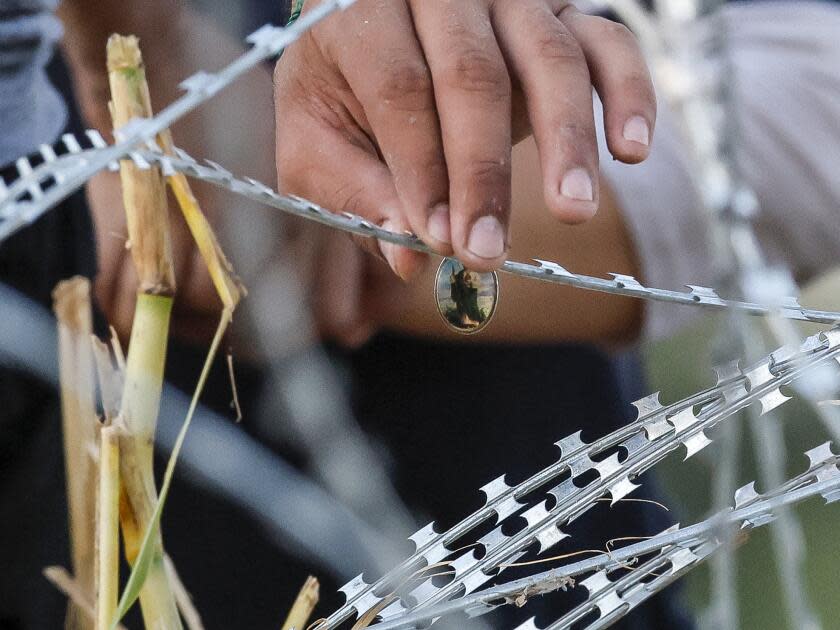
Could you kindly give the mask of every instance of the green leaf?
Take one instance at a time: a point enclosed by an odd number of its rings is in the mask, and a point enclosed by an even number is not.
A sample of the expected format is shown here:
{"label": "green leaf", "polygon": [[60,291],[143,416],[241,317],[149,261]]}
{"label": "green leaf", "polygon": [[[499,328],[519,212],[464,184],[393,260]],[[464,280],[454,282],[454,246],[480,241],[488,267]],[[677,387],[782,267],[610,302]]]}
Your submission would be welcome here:
{"label": "green leaf", "polygon": [[176,464],[190,424],[195,413],[199,399],[205,385],[212,364],[232,315],[230,310],[224,309],[217,330],[207,356],[186,416],[167,463],[159,498],[127,583],[120,600],[111,629],[115,630],[120,621],[137,600],[145,582],[157,550],[154,542],[157,538],[163,509],[168,496]]}

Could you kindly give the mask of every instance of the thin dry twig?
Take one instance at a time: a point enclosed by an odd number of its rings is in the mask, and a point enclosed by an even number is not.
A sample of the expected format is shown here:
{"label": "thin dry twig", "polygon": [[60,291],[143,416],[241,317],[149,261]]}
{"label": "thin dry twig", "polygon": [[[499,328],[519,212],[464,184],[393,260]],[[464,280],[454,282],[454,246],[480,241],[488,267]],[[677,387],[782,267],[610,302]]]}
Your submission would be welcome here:
{"label": "thin dry twig", "polygon": [[231,405],[235,410],[237,415],[236,420],[237,424],[241,422],[243,418],[241,407],[238,395],[238,391],[236,383],[232,354],[229,352],[226,357],[230,382],[231,384],[233,399]]}
{"label": "thin dry twig", "polygon": [[361,630],[370,626],[382,610],[398,598],[395,594],[391,594],[370,609],[363,615],[358,620],[352,627],[351,630]]}

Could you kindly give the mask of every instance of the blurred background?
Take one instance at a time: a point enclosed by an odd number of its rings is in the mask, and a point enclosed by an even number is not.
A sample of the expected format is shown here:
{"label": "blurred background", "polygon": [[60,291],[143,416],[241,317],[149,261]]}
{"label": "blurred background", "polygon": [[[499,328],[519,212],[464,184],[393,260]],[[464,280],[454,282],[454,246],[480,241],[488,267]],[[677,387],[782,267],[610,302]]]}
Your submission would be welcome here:
{"label": "blurred background", "polygon": [[[711,384],[709,339],[720,321],[713,317],[670,340],[648,345],[644,350],[645,363],[652,391],[662,390],[664,401],[681,398]],[[740,623],[743,628],[781,628],[785,616],[779,571],[774,561],[769,528],[761,528],[750,535],[749,541],[735,552]],[[833,534],[840,514],[836,505],[825,505],[819,500],[807,502],[796,508],[796,514],[801,519],[807,550],[803,567],[806,590],[824,628],[836,627],[839,611],[836,595],[836,571],[840,550]],[[657,473],[663,481],[672,505],[676,508],[682,523],[694,522],[710,511],[711,483],[715,459],[707,455],[687,462],[672,458],[658,467]],[[806,459],[800,454],[829,437],[809,406],[797,399],[780,408],[774,421],[782,425],[787,446],[786,471],[789,477],[803,468]],[[833,271],[803,289],[803,302],[822,305],[832,311],[839,306],[840,273]],[[685,577],[688,598],[694,614],[702,614],[710,598],[710,576],[707,564]],[[737,487],[760,477],[755,460],[753,436],[741,441],[738,453],[741,467]],[[812,327],[802,326],[802,335],[814,333]]]}

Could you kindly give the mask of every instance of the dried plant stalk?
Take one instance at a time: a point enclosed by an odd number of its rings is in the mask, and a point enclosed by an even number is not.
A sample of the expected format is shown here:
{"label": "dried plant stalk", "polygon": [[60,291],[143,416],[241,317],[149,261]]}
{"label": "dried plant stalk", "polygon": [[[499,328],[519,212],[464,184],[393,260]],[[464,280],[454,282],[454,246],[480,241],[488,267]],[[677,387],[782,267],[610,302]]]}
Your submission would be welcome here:
{"label": "dried plant stalk", "polygon": [[[89,601],[95,598],[96,580],[95,543],[97,468],[98,433],[99,427],[95,411],[94,362],[89,340],[92,330],[92,316],[89,279],[76,277],[58,284],[53,293],[54,309],[58,321],[59,359],[65,464],[72,560],[75,583]],[[68,628],[93,629],[93,621],[72,603],[68,615]]]}
{"label": "dried plant stalk", "polygon": [[[146,531],[152,527],[155,508],[158,499],[153,475],[153,445],[162,389],[170,319],[175,290],[174,269],[165,184],[159,169],[141,170],[127,160],[121,163],[120,171],[132,256],[140,283],[127,360],[120,418],[126,430],[120,441],[120,467],[123,491],[120,509],[126,556],[130,564],[135,563]],[[149,93],[137,38],[112,35],[107,44],[107,59],[112,100],[111,109],[114,126],[117,130],[133,118],[152,116]],[[139,595],[145,626],[151,628],[181,629],[181,622],[165,568],[163,546],[159,531],[154,529],[153,551]]]}
{"label": "dried plant stalk", "polygon": [[[120,167],[120,173],[127,219],[130,249],[140,283],[140,291],[151,294],[173,295],[175,290],[175,281],[165,184],[158,168],[142,170],[129,160],[122,160]],[[107,63],[111,93],[110,108],[115,131],[119,129],[134,118],[146,118],[152,116],[150,96],[137,37],[112,35],[107,43]]]}
{"label": "dried plant stalk", "polygon": [[[180,172],[169,177],[168,181],[207,268],[212,281],[225,309],[233,311],[243,296],[247,294],[247,290],[233,272],[233,268],[223,252],[213,231],[197,200],[185,175]],[[160,142],[165,153],[174,156],[174,145],[170,131],[166,130],[160,134]]]}
{"label": "dried plant stalk", "polygon": [[97,528],[98,534],[97,542],[98,562],[97,615],[96,630],[109,630],[117,607],[119,591],[119,508],[120,486],[119,463],[119,428],[112,426],[101,429],[101,438],[99,472],[99,504]]}
{"label": "dried plant stalk", "polygon": [[282,630],[305,630],[309,619],[313,611],[319,600],[319,581],[314,576],[309,576],[300,591],[282,627]]}

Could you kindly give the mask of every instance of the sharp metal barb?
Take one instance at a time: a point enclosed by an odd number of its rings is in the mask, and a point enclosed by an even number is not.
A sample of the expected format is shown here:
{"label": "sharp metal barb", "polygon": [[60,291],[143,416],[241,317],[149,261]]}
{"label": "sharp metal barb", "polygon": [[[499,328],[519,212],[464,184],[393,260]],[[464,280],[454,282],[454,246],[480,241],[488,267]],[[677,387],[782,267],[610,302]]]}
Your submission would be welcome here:
{"label": "sharp metal barb", "polygon": [[[133,121],[121,129],[119,143],[102,148],[99,139],[90,138],[95,148],[84,150],[73,135],[64,136],[64,143],[70,153],[78,156],[84,161],[68,162],[60,159],[40,165],[35,173],[21,173],[21,177],[10,186],[7,194],[0,202],[0,216],[14,228],[0,229],[0,240],[55,205],[99,171],[133,151],[141,153],[147,162],[160,164],[164,158],[159,151],[143,149],[142,145],[153,140],[156,134],[210,96],[193,91],[189,92],[153,119]],[[840,323],[840,313],[803,308],[796,302],[788,300],[782,306],[721,299],[711,289],[690,285],[690,292],[683,292],[645,287],[631,276],[612,274],[612,281],[573,273],[556,263],[536,259],[536,265],[510,261],[504,264],[502,271],[516,275],[584,289],[651,300],[721,309],[734,309],[754,315],[776,315],[792,319],[827,324]],[[255,180],[235,177],[219,165],[203,166],[179,149],[177,159],[172,159],[165,165],[192,177],[204,180],[238,194],[296,215],[326,224],[333,228],[394,243],[417,251],[430,252],[429,248],[413,234],[388,232],[358,216],[334,214],[298,197],[280,195],[267,186]],[[51,175],[57,184],[35,201],[20,198],[23,194]],[[226,70],[211,76],[211,83],[226,84],[240,73]]]}
{"label": "sharp metal barb", "polygon": [[[806,351],[773,372],[767,369],[770,359],[758,363],[744,373],[752,375],[752,382],[732,370],[717,387],[669,406],[651,410],[654,415],[664,414],[674,431],[652,440],[644,436],[644,425],[651,419],[641,413],[635,422],[591,444],[583,443],[578,433],[559,441],[561,459],[517,486],[504,490],[502,477],[484,487],[489,499],[484,507],[438,539],[452,541],[458,539],[492,516],[494,503],[510,496],[521,498],[569,470],[573,476],[563,479],[550,491],[559,500],[550,509],[547,501],[540,501],[520,514],[527,522],[526,528],[510,536],[496,535],[482,559],[462,566],[456,579],[441,588],[425,603],[415,608],[433,607],[450,598],[457,597],[458,589],[466,586],[471,589],[488,581],[497,569],[523,553],[535,542],[542,546],[548,541],[544,532],[559,529],[583,514],[607,494],[620,498],[637,487],[631,480],[649,469],[684,443],[690,455],[710,443],[705,431],[809,371],[829,362],[840,353],[840,335],[822,334],[818,344],[809,339],[801,346]],[[335,628],[338,619],[346,619],[354,602],[349,599],[347,605],[329,617],[319,628]],[[572,481],[575,474],[595,469],[599,478],[578,489]],[[628,456],[621,462],[615,449],[627,443]],[[424,559],[423,550],[418,548],[419,553],[405,561],[409,563]],[[761,525],[768,515],[759,515],[747,525]],[[821,452],[813,455],[815,461],[829,457]],[[596,463],[591,457],[603,453]],[[825,470],[824,462],[816,470]],[[396,570],[404,571],[405,563]]]}
{"label": "sharp metal barb", "polygon": [[55,170],[61,176],[54,176],[55,185],[42,196],[28,200],[23,198],[24,192],[32,190],[35,175],[25,176],[8,186],[8,193],[0,199],[0,243],[19,229],[30,223],[80,188],[97,173],[137,149],[178,120],[211,98],[238,78],[257,66],[264,60],[275,56],[326,17],[353,4],[356,0],[327,0],[312,8],[291,25],[285,28],[265,26],[250,36],[247,41],[253,45],[251,49],[216,73],[200,73],[186,80],[187,91],[153,118],[132,121],[116,132],[117,144],[107,147],[84,152],[74,135],[63,136],[64,145],[71,154],[86,155],[83,161],[72,163],[58,160],[41,169],[40,174]]}
{"label": "sharp metal barb", "polygon": [[[419,626],[425,621],[460,612],[475,616],[492,611],[502,603],[521,605],[522,600],[567,587],[579,575],[589,576],[579,582],[590,594],[587,600],[548,628],[567,628],[576,621],[584,618],[597,608],[603,613],[589,628],[602,627],[605,612],[625,614],[706,559],[721,546],[720,533],[722,527],[741,528],[759,527],[771,521],[776,511],[817,496],[840,492],[840,456],[832,455],[820,463],[763,495],[745,489],[754,486],[749,484],[736,493],[735,508],[728,508],[697,524],[683,528],[676,525],[649,539],[599,555],[530,576],[494,586],[466,596],[432,606],[418,606],[384,622],[370,626],[376,630],[394,630]],[[637,558],[648,558],[617,579],[611,581],[607,576],[614,570],[625,567]],[[519,628],[537,628],[531,620]],[[825,472],[837,471],[825,477]]]}

